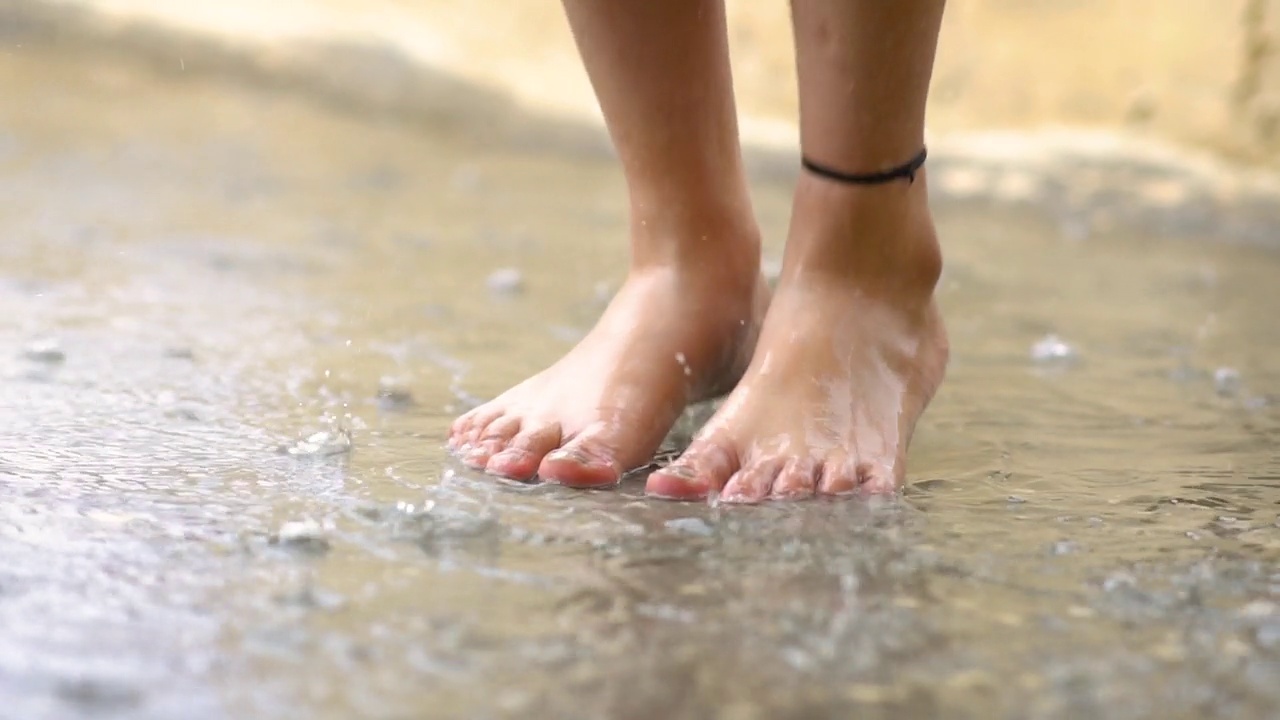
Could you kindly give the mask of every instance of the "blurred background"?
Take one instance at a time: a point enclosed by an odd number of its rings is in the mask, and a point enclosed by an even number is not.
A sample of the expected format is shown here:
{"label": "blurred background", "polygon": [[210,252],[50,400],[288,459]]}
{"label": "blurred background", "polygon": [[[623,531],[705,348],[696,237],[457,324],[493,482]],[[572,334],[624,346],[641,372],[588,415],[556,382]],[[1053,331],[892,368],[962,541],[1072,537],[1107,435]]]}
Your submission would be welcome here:
{"label": "blurred background", "polygon": [[[934,133],[1063,125],[1127,130],[1226,155],[1237,161],[1275,166],[1280,159],[1280,56],[1275,40],[1280,23],[1280,0],[1126,0],[970,0],[951,3],[946,16],[932,96],[930,124]],[[473,110],[432,84],[411,82],[413,67],[431,68],[511,96],[526,107],[574,117],[592,117],[598,113],[558,3],[531,0],[461,4],[444,0],[223,0],[215,3],[186,0],[8,0],[0,16],[8,24],[54,23],[62,40],[126,40],[131,49],[188,72],[237,68],[345,92],[352,103],[362,99],[417,110],[453,103],[450,114]],[[747,139],[789,140],[796,104],[787,2],[728,1],[738,96]],[[362,63],[336,62],[358,50]]]}

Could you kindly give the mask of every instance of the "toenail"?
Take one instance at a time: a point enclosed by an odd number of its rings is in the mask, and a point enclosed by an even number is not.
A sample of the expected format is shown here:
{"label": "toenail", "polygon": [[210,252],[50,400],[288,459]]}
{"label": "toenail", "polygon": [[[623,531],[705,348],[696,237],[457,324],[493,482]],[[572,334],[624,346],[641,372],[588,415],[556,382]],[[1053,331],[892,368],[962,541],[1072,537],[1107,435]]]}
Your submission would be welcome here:
{"label": "toenail", "polygon": [[687,481],[692,481],[696,479],[696,472],[690,466],[670,465],[662,469],[662,473],[671,476]]}
{"label": "toenail", "polygon": [[522,459],[528,456],[529,452],[516,448],[508,448],[493,455],[489,460],[490,466],[496,462],[500,463],[507,461],[513,461]]}
{"label": "toenail", "polygon": [[578,450],[572,450],[561,448],[548,454],[547,458],[553,460],[564,460],[578,463],[584,465],[591,464],[592,460],[584,453]]}

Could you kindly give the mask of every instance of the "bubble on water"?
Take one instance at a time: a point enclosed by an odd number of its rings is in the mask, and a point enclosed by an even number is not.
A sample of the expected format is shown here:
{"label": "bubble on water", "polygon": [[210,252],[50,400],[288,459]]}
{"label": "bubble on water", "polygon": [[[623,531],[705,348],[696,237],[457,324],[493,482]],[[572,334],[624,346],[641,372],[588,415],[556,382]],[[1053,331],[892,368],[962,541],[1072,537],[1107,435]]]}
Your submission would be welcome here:
{"label": "bubble on water", "polygon": [[25,358],[32,361],[51,364],[64,362],[66,358],[65,352],[61,348],[60,343],[54,338],[38,338],[28,343],[24,349],[23,354]]}
{"label": "bubble on water", "polygon": [[1214,372],[1213,377],[1215,389],[1220,396],[1227,397],[1234,397],[1241,391],[1241,378],[1240,374],[1236,369],[1228,367],[1219,367]]}
{"label": "bubble on water", "polygon": [[501,268],[495,270],[487,277],[486,284],[490,291],[497,294],[509,295],[518,294],[524,290],[524,278],[522,272],[515,268]]}
{"label": "bubble on water", "polygon": [[1048,334],[1033,344],[1030,351],[1030,355],[1033,361],[1040,363],[1058,363],[1074,361],[1078,356],[1077,351],[1070,345],[1055,334]]}
{"label": "bubble on water", "polygon": [[714,531],[713,527],[703,519],[695,517],[686,517],[673,519],[665,522],[664,526],[670,530],[681,533],[707,537],[712,535]]}
{"label": "bubble on water", "polygon": [[282,453],[298,457],[324,457],[348,453],[352,447],[352,440],[349,432],[345,428],[332,431],[319,431],[290,445],[279,448]]}

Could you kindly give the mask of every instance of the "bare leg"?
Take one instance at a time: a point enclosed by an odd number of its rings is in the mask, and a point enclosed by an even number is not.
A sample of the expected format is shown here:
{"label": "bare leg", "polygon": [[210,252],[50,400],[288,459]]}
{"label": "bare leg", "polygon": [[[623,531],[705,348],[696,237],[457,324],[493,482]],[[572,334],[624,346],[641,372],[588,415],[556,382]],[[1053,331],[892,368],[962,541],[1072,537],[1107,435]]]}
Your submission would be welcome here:
{"label": "bare leg", "polygon": [[631,266],[627,281],[590,334],[555,365],[455,421],[448,443],[468,464],[494,474],[523,479],[534,476],[578,487],[614,484],[624,470],[648,461],[686,403],[729,390],[746,368],[767,297],[759,278],[759,239],[743,175],[727,51],[724,11],[721,0],[564,0],[565,8],[624,170],[630,197]]}
{"label": "bare leg", "polygon": [[[723,500],[747,502],[825,494],[892,491],[904,480],[905,454],[916,422],[944,376],[948,352],[946,335],[932,296],[941,268],[941,256],[928,206],[924,175],[877,185],[846,185],[804,172],[797,187],[783,273],[750,367],[733,393],[679,461],[649,478],[649,493],[676,499],[696,498],[721,489]],[[944,0],[889,2],[882,0],[792,0],[801,101],[802,148],[807,158],[847,173],[875,172],[905,163],[922,149],[927,94]]]}

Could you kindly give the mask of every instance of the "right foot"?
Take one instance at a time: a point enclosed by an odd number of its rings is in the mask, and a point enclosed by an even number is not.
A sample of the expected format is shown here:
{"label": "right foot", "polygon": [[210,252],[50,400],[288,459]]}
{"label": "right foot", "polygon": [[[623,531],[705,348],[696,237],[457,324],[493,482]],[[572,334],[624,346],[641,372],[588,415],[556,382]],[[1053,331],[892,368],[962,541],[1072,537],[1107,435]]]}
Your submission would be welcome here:
{"label": "right foot", "polygon": [[624,472],[649,462],[683,409],[690,403],[714,397],[730,390],[749,362],[769,294],[758,268],[758,243],[751,242],[700,258],[652,263],[633,270],[592,331],[557,363],[454,421],[447,445],[470,467],[521,481],[536,477],[574,487],[601,487],[616,484]]}

